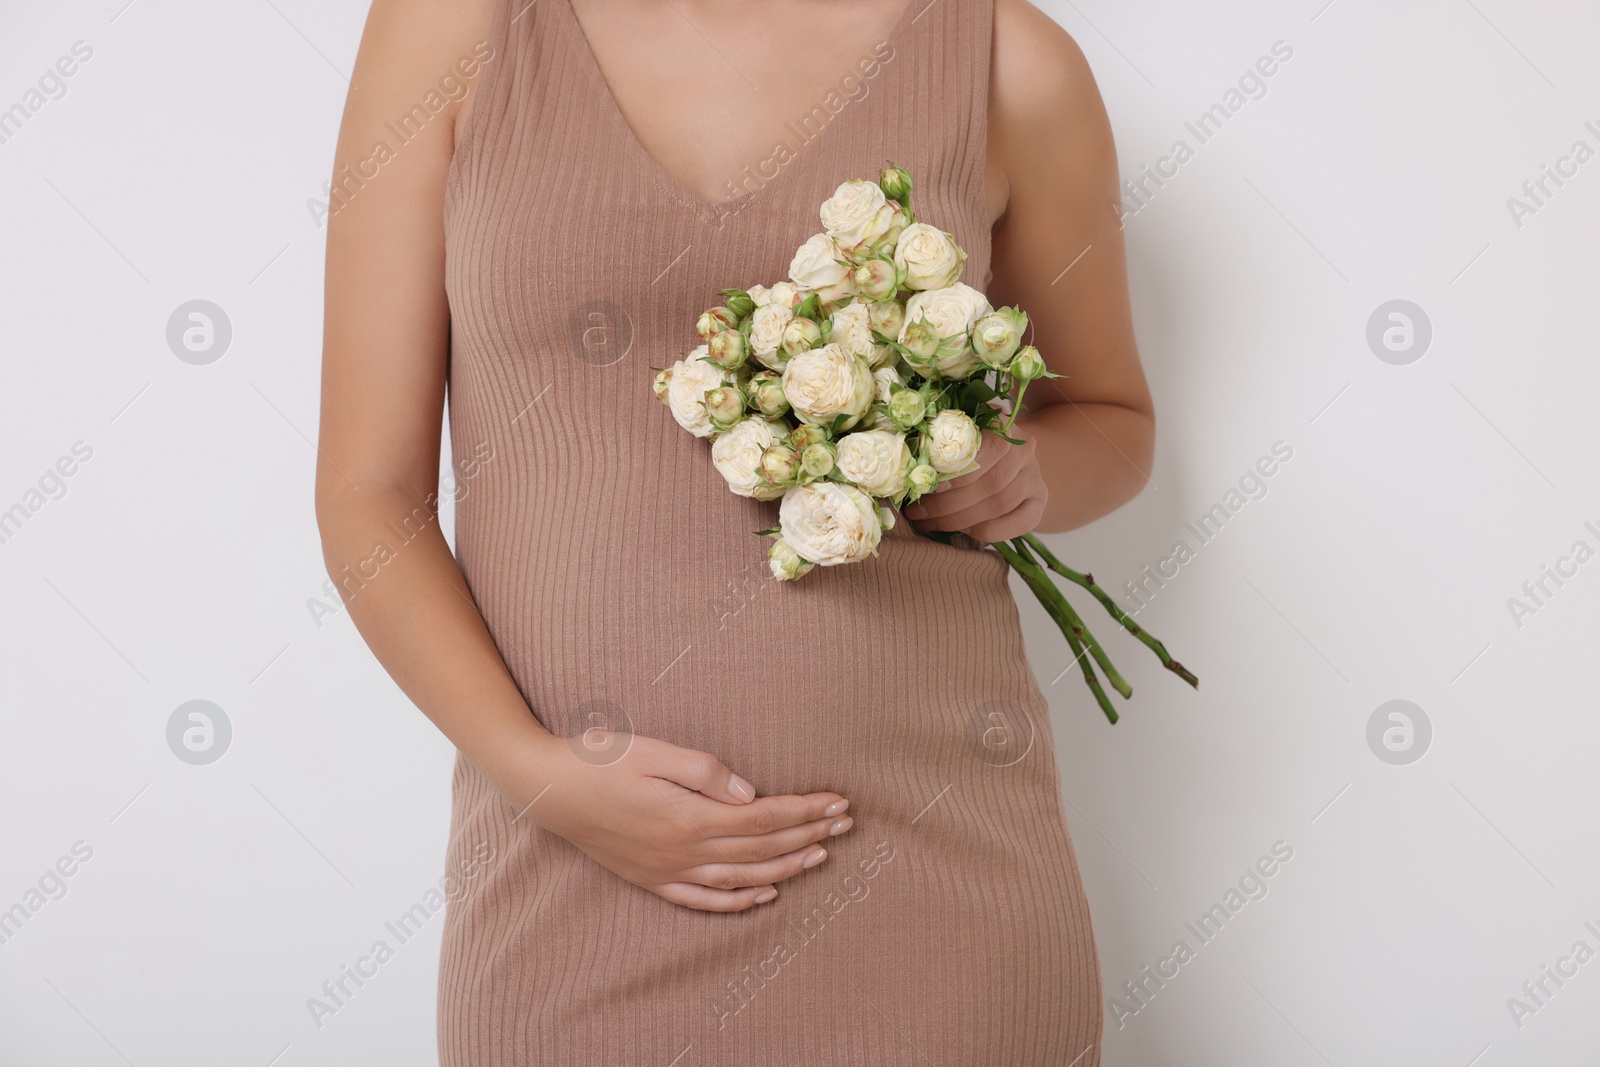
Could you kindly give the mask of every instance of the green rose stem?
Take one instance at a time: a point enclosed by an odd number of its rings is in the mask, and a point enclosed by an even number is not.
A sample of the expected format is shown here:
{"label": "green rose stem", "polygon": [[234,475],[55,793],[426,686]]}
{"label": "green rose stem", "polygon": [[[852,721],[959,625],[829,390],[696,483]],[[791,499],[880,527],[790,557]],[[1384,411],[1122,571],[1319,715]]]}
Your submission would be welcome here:
{"label": "green rose stem", "polygon": [[1058,598],[1060,611],[1075,636],[1087,648],[1114,688],[1126,699],[1131,697],[1132,689],[1112,664],[1099,642],[1092,634],[1061,591],[1056,588],[1046,572],[1041,568],[1030,552],[1025,542],[1019,546],[1013,541],[1013,546],[1037,572],[1039,580]]}
{"label": "green rose stem", "polygon": [[[1028,554],[1025,545],[1018,549],[1020,539],[1009,544],[997,542],[992,546],[1024,579],[1063,634],[1076,660],[1083,668],[1085,681],[1109,722],[1116,723],[1119,718],[1085,654],[1085,644],[1094,640],[1047,574]],[[1119,676],[1101,651],[1095,658],[1107,671],[1108,677],[1124,696],[1131,695],[1131,689]],[[1091,655],[1095,645],[1089,645]]]}
{"label": "green rose stem", "polygon": [[1075,661],[1081,666],[1086,684],[1090,688],[1109,723],[1115,725],[1119,720],[1119,716],[1095,673],[1083,646],[1070,631],[1063,629],[1064,634]]}
{"label": "green rose stem", "polygon": [[1013,400],[1012,409],[1004,425],[1003,432],[1008,435],[1022,408],[1022,400],[1030,380],[1026,380],[1021,383]]}
{"label": "green rose stem", "polygon": [[1124,628],[1153,651],[1165,667],[1176,674],[1193,687],[1198,688],[1198,678],[1181,664],[1172,658],[1161,642],[1138,625],[1095,581],[1092,575],[1078,572],[1065,565],[1031,532],[1019,539],[1035,551],[1049,569],[1089,591]]}

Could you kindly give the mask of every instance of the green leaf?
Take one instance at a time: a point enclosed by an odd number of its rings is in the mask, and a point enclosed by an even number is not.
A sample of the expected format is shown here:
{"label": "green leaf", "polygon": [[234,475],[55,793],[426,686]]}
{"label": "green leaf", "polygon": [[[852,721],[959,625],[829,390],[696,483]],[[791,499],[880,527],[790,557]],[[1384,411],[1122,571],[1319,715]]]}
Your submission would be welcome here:
{"label": "green leaf", "polygon": [[963,399],[969,402],[983,404],[999,395],[995,390],[980,378],[974,378],[967,381],[962,391]]}

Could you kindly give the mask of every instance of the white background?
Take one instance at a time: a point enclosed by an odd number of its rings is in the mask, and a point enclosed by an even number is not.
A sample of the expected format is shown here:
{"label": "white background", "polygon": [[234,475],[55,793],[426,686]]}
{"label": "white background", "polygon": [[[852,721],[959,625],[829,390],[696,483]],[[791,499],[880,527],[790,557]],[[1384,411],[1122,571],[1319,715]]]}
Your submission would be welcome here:
{"label": "white background", "polygon": [[[1120,1065],[1579,1065],[1600,1053],[1600,962],[1589,962],[1519,1027],[1506,1002],[1600,923],[1594,659],[1600,562],[1589,562],[1519,627],[1506,601],[1600,522],[1594,409],[1600,160],[1591,161],[1518,227],[1506,201],[1600,122],[1599,15],[1591,4],[1486,0],[1182,3],[1045,3],[1090,56],[1115,125],[1124,175],[1154,162],[1278,40],[1294,57],[1126,223],[1139,332],[1160,411],[1159,456],[1149,489],[1129,508],[1053,544],[1114,589],[1162,557],[1278,440],[1294,454],[1140,615],[1204,681],[1193,694],[1103,621],[1097,627],[1139,692],[1116,728],[1101,720],[1041,612],[1022,596],[1035,667],[1051,700],[1069,816],[1090,895],[1108,998],[1158,960],[1278,840],[1295,856],[1121,1028],[1108,1007],[1104,1063]],[[438,918],[319,1029],[305,1003],[437,880],[445,836],[451,749],[385,677],[342,612],[316,625],[307,604],[324,582],[311,505],[323,235],[305,205],[324,181],[365,7],[359,0],[114,0],[48,5],[6,0],[0,44],[0,108],[10,107],[79,39],[95,54],[0,152],[0,350],[5,354],[0,510],[15,504],[79,440],[94,454],[1,550],[0,909],[12,906],[80,840],[94,853],[0,950],[0,1064],[103,1065],[432,1063]],[[179,362],[164,339],[169,314],[196,297],[226,309],[232,347],[209,367]],[[225,759],[190,767],[167,748],[167,718],[193,698],[216,702],[234,729]],[[1434,340],[1419,362],[1391,366],[1367,347],[1367,318],[1393,298],[1424,308]],[[1367,746],[1368,717],[1396,697],[1425,709],[1434,737],[1421,761],[1391,766]]]}

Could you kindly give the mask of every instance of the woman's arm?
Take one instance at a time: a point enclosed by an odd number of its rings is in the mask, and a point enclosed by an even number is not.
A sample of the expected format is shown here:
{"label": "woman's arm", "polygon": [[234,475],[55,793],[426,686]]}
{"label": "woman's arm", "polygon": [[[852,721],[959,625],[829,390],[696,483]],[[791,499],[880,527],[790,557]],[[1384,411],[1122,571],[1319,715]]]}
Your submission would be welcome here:
{"label": "woman's arm", "polygon": [[988,295],[995,306],[1018,304],[1030,315],[1034,343],[1052,371],[1067,377],[1033,381],[1012,435],[1028,441],[1017,447],[987,435],[975,474],[953,480],[906,512],[921,529],[964,530],[981,541],[996,542],[1033,530],[1051,533],[1083,526],[1128,501],[1146,484],[1153,454],[1154,416],[1133,333],[1121,227],[1115,208],[1120,198],[1115,151],[1109,123],[1089,66],[1069,34],[1025,0],[997,0],[990,98],[989,154],[991,182],[1003,182],[1005,209],[993,235],[993,278]]}
{"label": "woman's arm", "polygon": [[[648,738],[633,738],[625,756],[610,766],[594,766],[541,727],[508,672],[435,518],[450,317],[444,287],[444,193],[459,122],[474,97],[468,61],[489,33],[490,0],[445,4],[430,0],[376,0],[369,15],[341,128],[334,174],[345,202],[328,224],[322,418],[315,502],[327,566],[367,644],[406,694],[529,820],[561,834],[614,872],[677,903],[713,910],[739,910],[777,894],[772,884],[818,862],[816,842],[849,828],[842,798],[832,793],[763,798],[713,757]],[[452,75],[469,88],[402,146],[386,126]],[[374,550],[391,539],[386,523],[426,522],[425,532],[387,555]],[[380,166],[370,162],[380,142],[393,152]]]}

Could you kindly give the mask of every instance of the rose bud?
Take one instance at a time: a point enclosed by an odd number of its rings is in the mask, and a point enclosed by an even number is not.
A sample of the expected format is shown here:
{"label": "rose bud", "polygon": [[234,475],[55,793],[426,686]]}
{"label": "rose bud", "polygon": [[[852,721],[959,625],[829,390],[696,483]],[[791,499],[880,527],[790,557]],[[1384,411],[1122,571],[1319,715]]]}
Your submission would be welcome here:
{"label": "rose bud", "polygon": [[707,310],[697,319],[696,330],[701,339],[708,341],[716,333],[738,327],[738,318],[728,307],[718,307]]}
{"label": "rose bud", "polygon": [[708,341],[708,348],[710,357],[721,366],[729,370],[735,370],[744,365],[749,355],[749,347],[742,333],[736,329],[727,329],[713,334]]}
{"label": "rose bud", "polygon": [[780,375],[770,372],[761,372],[750,379],[748,386],[751,401],[760,413],[768,419],[778,419],[788,412],[789,406],[782,390]]}
{"label": "rose bud", "polygon": [[824,426],[816,424],[803,424],[791,432],[789,436],[791,443],[796,450],[803,449],[814,443],[825,442],[829,440],[830,435]]}
{"label": "rose bud", "polygon": [[920,391],[906,388],[893,392],[887,404],[889,416],[901,429],[909,430],[923,419],[926,413],[926,400]]}
{"label": "rose bud", "polygon": [[770,568],[774,577],[780,580],[793,580],[802,576],[813,568],[814,564],[802,558],[780,535],[775,540],[769,551]]}
{"label": "rose bud", "polygon": [[880,258],[872,258],[857,266],[852,273],[852,279],[857,295],[870,301],[881,301],[893,296],[897,289],[900,278],[897,269],[891,260]]}
{"label": "rose bud", "polygon": [[802,452],[800,458],[801,466],[806,475],[813,479],[824,478],[833,471],[836,464],[835,446],[830,442],[818,442],[808,445]]}
{"label": "rose bud", "polygon": [[770,486],[785,487],[795,484],[799,471],[799,454],[794,448],[780,441],[764,450],[757,467],[761,476]]}
{"label": "rose bud", "polygon": [[742,320],[752,314],[756,305],[755,299],[747,291],[734,289],[724,291],[721,295],[724,301],[724,306],[733,313],[737,320]]}
{"label": "rose bud", "polygon": [[972,346],[974,351],[986,365],[997,369],[1006,367],[1020,344],[1027,322],[1027,316],[1016,308],[1004,308],[979,317],[972,327]]}
{"label": "rose bud", "polygon": [[887,198],[903,203],[909,198],[913,185],[912,177],[905,169],[894,165],[882,170],[879,179],[879,186]]}
{"label": "rose bud", "polygon": [[781,346],[784,352],[792,357],[818,346],[821,340],[821,327],[815,320],[803,317],[796,317],[790,321],[783,331]]}
{"label": "rose bud", "polygon": [[745,413],[746,397],[736,386],[723,386],[706,392],[704,401],[707,414],[714,428],[720,431],[728,429],[743,418]]}
{"label": "rose bud", "polygon": [[1020,381],[1029,381],[1045,376],[1047,369],[1041,355],[1034,346],[1025,346],[1017,351],[1010,364],[1009,372]]}
{"label": "rose bud", "polygon": [[905,305],[897,300],[874,301],[867,305],[868,322],[871,330],[882,337],[893,339],[898,337],[905,322]]}
{"label": "rose bud", "polygon": [[940,339],[936,327],[924,318],[906,324],[901,331],[900,342],[906,359],[916,369],[923,371],[930,368],[940,346]]}
{"label": "rose bud", "polygon": [[919,463],[912,468],[908,476],[908,481],[912,492],[919,496],[931,492],[937,487],[940,477],[939,472],[928,463]]}
{"label": "rose bud", "polygon": [[673,373],[673,369],[669,367],[658,371],[655,376],[653,386],[654,392],[658,399],[665,404],[670,403],[668,393]]}

